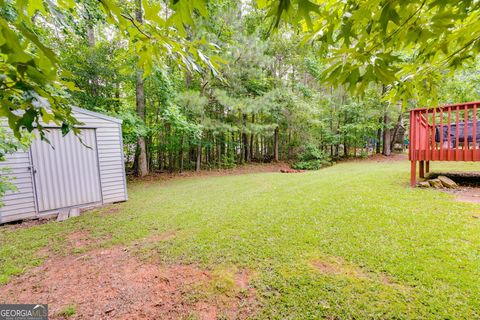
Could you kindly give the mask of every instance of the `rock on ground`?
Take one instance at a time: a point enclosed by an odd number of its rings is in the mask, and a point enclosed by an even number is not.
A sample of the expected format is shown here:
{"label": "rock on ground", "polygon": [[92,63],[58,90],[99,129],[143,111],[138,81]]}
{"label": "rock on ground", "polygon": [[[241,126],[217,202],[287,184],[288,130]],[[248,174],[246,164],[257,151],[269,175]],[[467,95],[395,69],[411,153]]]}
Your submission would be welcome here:
{"label": "rock on ground", "polygon": [[430,185],[431,186],[435,188],[443,188],[443,185],[439,178],[435,179],[432,179],[428,181]]}
{"label": "rock on ground", "polygon": [[436,179],[440,180],[440,181],[444,187],[449,188],[457,188],[458,186],[453,180],[445,176],[438,176],[438,178]]}
{"label": "rock on ground", "polygon": [[421,188],[428,188],[430,187],[430,183],[427,181],[421,181],[417,183],[417,186]]}
{"label": "rock on ground", "polygon": [[280,169],[280,172],[283,173],[300,173],[304,172],[304,170],[288,169]]}

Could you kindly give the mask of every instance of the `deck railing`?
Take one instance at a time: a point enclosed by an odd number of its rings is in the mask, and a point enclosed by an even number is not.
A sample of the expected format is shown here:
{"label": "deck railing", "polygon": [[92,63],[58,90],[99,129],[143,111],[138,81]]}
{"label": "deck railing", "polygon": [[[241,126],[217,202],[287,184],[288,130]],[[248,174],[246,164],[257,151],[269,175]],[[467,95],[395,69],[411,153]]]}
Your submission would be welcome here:
{"label": "deck railing", "polygon": [[477,108],[480,108],[480,102],[470,102],[467,103],[447,105],[435,108],[413,109],[410,113],[410,137],[409,160],[414,161],[480,161],[480,126],[477,115]]}
{"label": "deck railing", "polygon": [[419,161],[420,167],[420,177],[424,177],[424,170],[429,171],[429,161],[480,161],[480,125],[477,114],[477,109],[480,108],[480,101],[466,103],[446,105],[433,108],[414,109],[410,111],[410,126],[409,137],[410,141],[409,152],[409,158],[411,162],[411,185],[415,187],[416,181],[416,161]]}

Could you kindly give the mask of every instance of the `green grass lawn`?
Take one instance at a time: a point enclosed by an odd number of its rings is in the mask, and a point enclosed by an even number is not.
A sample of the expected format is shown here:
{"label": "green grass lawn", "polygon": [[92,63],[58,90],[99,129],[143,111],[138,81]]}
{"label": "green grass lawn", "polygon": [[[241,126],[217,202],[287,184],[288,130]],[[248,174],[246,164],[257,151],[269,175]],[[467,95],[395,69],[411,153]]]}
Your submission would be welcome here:
{"label": "green grass lawn", "polygon": [[[65,239],[69,233],[79,230],[89,230],[93,236],[105,240],[96,245],[130,244],[135,240],[170,231],[176,231],[176,236],[169,240],[151,244],[137,254],[148,256],[157,254],[166,262],[196,263],[206,268],[228,265],[250,269],[255,275],[253,281],[262,307],[258,311],[258,318],[298,319],[337,318],[398,318],[471,319],[480,317],[480,219],[473,217],[480,213],[479,205],[455,202],[452,196],[436,190],[412,189],[408,187],[409,165],[408,161],[383,163],[365,161],[339,164],[319,171],[299,174],[264,173],[232,176],[181,179],[164,182],[136,182],[129,186],[129,202],[116,205],[118,212],[107,215],[101,213],[112,208],[99,209],[61,223],[54,222],[26,229],[10,230],[0,228],[0,282],[7,282],[12,275],[17,275],[33,265],[42,263],[41,249],[47,246],[59,254],[70,252]],[[444,169],[480,170],[480,164],[462,163],[441,164],[432,163],[433,170]]]}

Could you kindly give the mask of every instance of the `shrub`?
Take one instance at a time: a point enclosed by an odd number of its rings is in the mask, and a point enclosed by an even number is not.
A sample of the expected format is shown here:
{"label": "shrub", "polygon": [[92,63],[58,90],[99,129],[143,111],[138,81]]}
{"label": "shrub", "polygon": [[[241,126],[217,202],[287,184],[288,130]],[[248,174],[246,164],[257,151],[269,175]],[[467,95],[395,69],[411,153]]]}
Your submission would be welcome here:
{"label": "shrub", "polygon": [[368,158],[369,156],[368,152],[367,152],[364,150],[362,150],[360,154],[360,157],[364,159]]}
{"label": "shrub", "polygon": [[328,154],[321,150],[314,144],[307,144],[304,148],[302,152],[298,156],[298,161],[292,165],[293,168],[299,170],[317,170],[323,167],[331,165],[331,160]]}
{"label": "shrub", "polygon": [[223,155],[221,161],[221,168],[226,169],[231,169],[236,167],[236,163],[235,159],[233,155]]}

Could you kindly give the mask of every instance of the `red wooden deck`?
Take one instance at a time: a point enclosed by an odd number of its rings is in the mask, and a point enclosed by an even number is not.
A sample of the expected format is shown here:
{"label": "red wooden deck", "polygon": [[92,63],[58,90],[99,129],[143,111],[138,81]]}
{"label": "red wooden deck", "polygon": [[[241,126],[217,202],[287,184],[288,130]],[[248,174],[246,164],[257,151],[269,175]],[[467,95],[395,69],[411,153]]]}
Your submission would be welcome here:
{"label": "red wooden deck", "polygon": [[411,186],[416,187],[416,176],[417,160],[419,163],[419,176],[423,179],[425,172],[429,172],[429,161],[480,161],[480,148],[477,130],[480,132],[480,127],[477,129],[477,108],[480,108],[480,101],[458,104],[454,104],[431,108],[414,109],[410,111],[410,126],[409,137],[410,141],[409,152],[409,159],[411,162]]}

